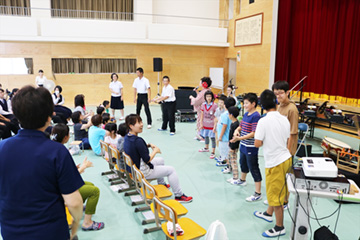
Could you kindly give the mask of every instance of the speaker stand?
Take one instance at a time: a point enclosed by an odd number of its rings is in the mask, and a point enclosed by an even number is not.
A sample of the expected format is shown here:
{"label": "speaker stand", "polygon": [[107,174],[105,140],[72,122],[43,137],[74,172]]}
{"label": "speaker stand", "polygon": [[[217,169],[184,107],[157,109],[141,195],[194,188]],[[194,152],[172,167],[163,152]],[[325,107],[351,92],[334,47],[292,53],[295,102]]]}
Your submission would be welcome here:
{"label": "speaker stand", "polygon": [[160,84],[160,72],[158,72],[158,79],[157,86],[158,84],[157,89],[157,96],[160,96],[160,90],[159,92]]}

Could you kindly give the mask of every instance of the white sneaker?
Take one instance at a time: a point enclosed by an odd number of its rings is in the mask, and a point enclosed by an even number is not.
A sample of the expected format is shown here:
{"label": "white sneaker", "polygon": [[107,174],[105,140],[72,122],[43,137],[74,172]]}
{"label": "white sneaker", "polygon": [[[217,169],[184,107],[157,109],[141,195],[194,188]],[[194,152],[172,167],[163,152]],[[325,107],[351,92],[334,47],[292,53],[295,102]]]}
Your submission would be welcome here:
{"label": "white sneaker", "polygon": [[264,200],[263,203],[266,205],[268,205],[268,200]]}
{"label": "white sneaker", "polygon": [[234,185],[238,185],[245,186],[247,185],[246,181],[242,181],[241,179],[237,179],[230,182],[230,183]]}
{"label": "white sneaker", "polygon": [[262,233],[262,236],[265,237],[272,238],[281,236],[286,234],[285,228],[283,228],[283,229],[279,231],[275,231],[275,229],[273,228],[271,229],[270,229]]}
{"label": "white sneaker", "polygon": [[148,124],[147,129],[151,129],[151,127],[153,126],[149,125]]}
{"label": "white sneaker", "polygon": [[170,136],[176,135],[175,134],[175,132],[170,132]]}
{"label": "white sneaker", "polygon": [[229,184],[230,183],[235,179],[232,178],[230,178],[226,180]]}
{"label": "white sneaker", "polygon": [[255,197],[255,193],[254,195],[249,196],[251,197],[246,198],[246,201],[251,202],[253,202],[258,201],[262,199],[262,195],[256,195]]}
{"label": "white sneaker", "polygon": [[230,174],[231,172],[230,168],[226,167],[224,168],[220,171],[224,174]]}
{"label": "white sneaker", "polygon": [[264,220],[268,222],[272,222],[273,220],[272,216],[268,216],[264,215],[264,213],[262,212],[256,211],[252,214],[255,214],[253,215]]}

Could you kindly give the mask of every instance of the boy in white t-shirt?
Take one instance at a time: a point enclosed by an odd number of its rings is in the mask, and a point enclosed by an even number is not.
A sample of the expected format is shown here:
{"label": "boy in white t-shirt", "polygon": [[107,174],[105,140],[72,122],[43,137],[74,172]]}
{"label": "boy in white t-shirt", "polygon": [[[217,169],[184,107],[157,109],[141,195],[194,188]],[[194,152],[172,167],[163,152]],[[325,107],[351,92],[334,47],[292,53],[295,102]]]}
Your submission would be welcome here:
{"label": "boy in white t-shirt", "polygon": [[269,205],[268,209],[264,212],[255,211],[253,215],[268,222],[273,222],[272,216],[275,211],[276,223],[275,227],[266,231],[262,235],[265,237],[277,237],[285,234],[285,229],[283,225],[283,206],[286,194],[287,194],[286,175],[291,169],[291,155],[287,147],[287,143],[290,136],[290,124],[287,118],[276,111],[276,96],[271,90],[264,90],[260,97],[260,103],[262,107],[267,112],[266,116],[259,120],[255,133],[255,147],[263,147],[263,153],[265,162],[266,192]]}

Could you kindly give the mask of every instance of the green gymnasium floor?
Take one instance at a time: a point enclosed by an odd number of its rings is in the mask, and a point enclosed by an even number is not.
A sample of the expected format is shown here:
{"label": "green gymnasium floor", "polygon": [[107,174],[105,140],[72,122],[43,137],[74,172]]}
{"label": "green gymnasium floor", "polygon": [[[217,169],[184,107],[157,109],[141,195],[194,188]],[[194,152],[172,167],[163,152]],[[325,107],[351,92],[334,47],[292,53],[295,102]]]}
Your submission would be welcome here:
{"label": "green gymnasium floor", "polygon": [[[226,227],[229,239],[244,239],[248,240],[264,239],[261,235],[263,231],[273,227],[275,223],[268,223],[253,216],[253,212],[257,210],[263,211],[267,208],[263,203],[265,197],[265,181],[262,185],[263,201],[249,203],[244,200],[254,192],[254,183],[250,173],[247,178],[247,186],[234,186],[225,181],[233,175],[221,173],[221,168],[215,166],[215,161],[209,158],[210,153],[201,153],[197,151],[205,144],[193,139],[195,134],[195,123],[176,123],[176,136],[170,136],[168,132],[159,132],[161,112],[159,105],[151,105],[151,111],[153,119],[153,127],[149,130],[144,125],[144,132],[140,135],[146,141],[157,145],[161,150],[166,164],[174,166],[179,176],[181,186],[185,194],[193,196],[193,202],[185,205],[189,211],[186,216],[192,219],[206,229],[214,220],[220,220]],[[75,163],[81,163],[85,156],[94,163],[94,167],[87,169],[82,176],[84,180],[92,182],[100,188],[100,198],[96,213],[92,220],[105,222],[105,228],[99,231],[91,232],[78,231],[79,240],[104,240],[121,239],[125,240],[152,239],[165,239],[165,235],[160,231],[147,234],[143,234],[143,227],[140,222],[143,218],[141,213],[134,213],[134,208],[130,204],[130,200],[122,193],[112,192],[106,176],[101,176],[101,172],[106,171],[108,167],[107,163],[100,157],[96,156],[93,152],[88,150],[80,156],[74,156]],[[360,235],[360,204],[345,204],[342,205],[336,233],[339,239],[346,240],[358,239]],[[326,199],[314,198],[313,205],[317,215],[320,218],[330,214],[337,209],[338,204],[331,200]],[[356,148],[359,143],[359,139],[347,137],[316,129],[315,133],[320,139],[325,135],[341,140]],[[278,239],[290,239],[291,219],[288,212],[284,213],[284,223],[287,233]],[[325,220],[320,221],[322,225],[330,226],[330,230],[334,230],[337,213]],[[322,152],[319,141],[307,141],[313,144],[313,152]],[[259,158],[260,168],[264,179],[264,163],[261,149]],[[126,106],[125,110],[127,114],[134,112],[136,106]],[[312,232],[320,227],[316,221],[311,220]],[[290,213],[292,214],[294,196],[292,195],[290,201]],[[142,110],[142,119],[146,122],[145,110]]]}

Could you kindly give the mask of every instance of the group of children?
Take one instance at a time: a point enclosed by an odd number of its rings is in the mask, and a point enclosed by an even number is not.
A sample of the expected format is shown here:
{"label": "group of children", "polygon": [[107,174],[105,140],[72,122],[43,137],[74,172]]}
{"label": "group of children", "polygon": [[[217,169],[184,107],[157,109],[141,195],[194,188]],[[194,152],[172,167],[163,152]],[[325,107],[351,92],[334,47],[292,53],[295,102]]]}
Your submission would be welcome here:
{"label": "group of children", "polygon": [[[245,186],[247,173],[251,172],[255,182],[255,194],[245,199],[248,201],[257,201],[261,199],[261,175],[258,163],[258,150],[254,145],[254,135],[257,123],[260,119],[260,115],[256,110],[258,99],[257,95],[253,93],[249,93],[244,96],[244,107],[246,112],[239,123],[238,117],[240,112],[238,107],[235,106],[236,102],[234,98],[221,95],[218,98],[218,102],[216,105],[214,95],[209,89],[204,95],[205,101],[201,106],[200,125],[201,130],[200,134],[205,140],[205,147],[200,149],[199,152],[210,152],[209,146],[210,138],[212,142],[210,159],[216,159],[216,166],[224,166],[221,173],[228,174],[232,173],[234,176],[226,181],[232,184]],[[240,179],[238,170],[237,157],[240,148],[240,160],[241,174]],[[219,157],[215,157],[215,149],[218,145],[219,153]]]}
{"label": "group of children", "polygon": [[[266,191],[267,199],[264,203],[269,205],[268,209],[263,212],[255,211],[253,215],[268,222],[273,222],[272,216],[275,212],[276,220],[275,227],[266,231],[262,235],[266,237],[275,237],[286,234],[283,224],[283,211],[288,207],[287,203],[289,197],[286,184],[286,174],[291,171],[292,157],[295,153],[297,141],[298,113],[296,108],[289,98],[289,84],[283,80],[275,83],[272,90],[265,90],[260,96],[260,106],[267,112],[261,117],[256,109],[259,101],[258,96],[254,93],[247,93],[243,98],[243,105],[245,112],[240,121],[238,120],[239,110],[233,97],[219,96],[217,105],[215,101],[214,94],[208,89],[204,95],[205,102],[201,105],[200,122],[200,135],[205,141],[205,147],[200,149],[199,152],[209,152],[210,138],[212,142],[210,158],[217,161],[216,166],[224,166],[221,173],[234,175],[226,181],[232,184],[246,186],[246,176],[250,171],[255,183],[255,193],[245,199],[249,202],[262,200],[261,187],[262,176],[259,168],[258,157],[259,147],[263,147],[263,151],[265,163]],[[239,174],[237,159],[238,151],[240,155],[239,159],[241,174]],[[215,149],[218,145],[219,157],[215,157]]]}

